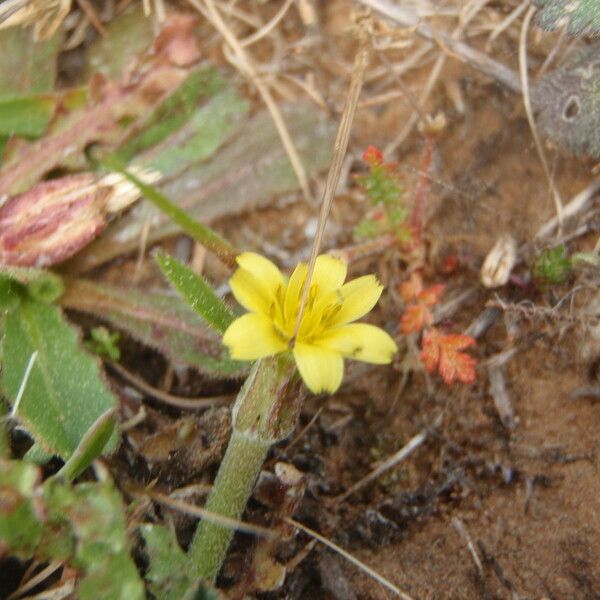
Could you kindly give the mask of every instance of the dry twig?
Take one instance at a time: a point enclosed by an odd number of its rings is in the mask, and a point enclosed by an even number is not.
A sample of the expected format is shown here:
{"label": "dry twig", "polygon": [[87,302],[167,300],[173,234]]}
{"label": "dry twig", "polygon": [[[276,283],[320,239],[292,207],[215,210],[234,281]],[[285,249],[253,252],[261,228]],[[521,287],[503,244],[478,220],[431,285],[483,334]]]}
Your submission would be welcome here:
{"label": "dry twig", "polygon": [[284,518],[285,522],[304,532],[311,537],[317,540],[340,555],[366,573],[386,588],[391,591],[404,600],[413,600],[410,596],[403,592],[388,580],[358,559],[346,551],[315,531],[296,521],[289,518]]}
{"label": "dry twig", "polygon": [[163,391],[152,386],[136,376],[119,364],[111,361],[106,363],[110,368],[115,371],[129,383],[144,393],[159,401],[174,407],[186,410],[197,410],[211,407],[220,404],[224,404],[229,402],[233,399],[234,395],[226,395],[210,397],[196,398],[188,398],[176,396]]}

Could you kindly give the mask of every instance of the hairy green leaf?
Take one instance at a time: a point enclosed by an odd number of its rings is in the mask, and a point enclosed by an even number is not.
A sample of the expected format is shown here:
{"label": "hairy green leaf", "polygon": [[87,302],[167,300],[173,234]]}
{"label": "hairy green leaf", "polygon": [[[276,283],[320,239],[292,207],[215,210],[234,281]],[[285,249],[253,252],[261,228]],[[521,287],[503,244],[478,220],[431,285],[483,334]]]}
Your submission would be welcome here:
{"label": "hairy green leaf", "polygon": [[[13,409],[19,419],[45,451],[57,454],[65,459],[70,457],[90,428],[101,415],[116,405],[116,399],[108,388],[101,374],[99,362],[80,347],[78,332],[65,321],[59,308],[54,306],[23,298],[17,309],[7,315],[2,343],[3,368],[2,375],[2,388],[12,404],[19,398],[19,405]],[[115,434],[107,446],[108,451],[115,449],[117,438]]]}
{"label": "hairy green leaf", "polygon": [[156,259],[164,275],[183,297],[190,306],[202,317],[204,321],[222,335],[234,319],[233,312],[215,293],[211,287],[202,276],[195,273],[188,267],[174,258],[162,252],[156,253]]}
{"label": "hairy green leaf", "polygon": [[175,294],[161,291],[119,287],[81,279],[71,282],[67,291],[61,299],[62,306],[95,315],[108,322],[113,327],[124,331],[147,345],[160,351],[176,364],[186,364],[208,375],[227,378],[243,376],[248,364],[231,360],[221,343],[220,337],[208,329],[201,319],[188,305]]}
{"label": "hairy green leaf", "polygon": [[25,462],[0,459],[0,474],[2,501],[0,505],[0,546],[5,546],[11,549],[15,554],[29,558],[33,553],[38,543],[42,533],[42,525],[31,501],[35,487],[41,478],[38,468]]}
{"label": "hairy green leaf", "polygon": [[[210,161],[196,161],[185,165],[180,175],[159,184],[161,190],[192,218],[205,223],[224,217],[231,217],[273,202],[274,196],[292,192],[298,189],[298,183],[270,115],[265,111],[255,115],[237,128],[234,138],[211,157]],[[101,236],[80,254],[74,267],[81,271],[89,269],[120,255],[137,249],[141,234],[150,218],[153,225],[148,235],[148,242],[152,243],[181,231],[179,227],[146,203],[140,203],[106,230]],[[328,167],[337,125],[308,104],[303,102],[282,107],[282,112],[309,176],[313,176]],[[165,141],[165,150],[178,144],[177,132]]]}
{"label": "hairy green leaf", "polygon": [[[248,111],[248,105],[227,82],[218,70],[213,67],[203,67],[192,72],[182,84],[142,121],[139,122],[128,137],[122,144],[116,155],[123,163],[136,158],[135,164],[159,170],[166,177],[172,177],[184,168],[191,161],[201,160],[209,156],[223,141],[239,120]],[[178,134],[169,141],[169,135]],[[173,152],[177,157],[170,157]]]}
{"label": "hairy green leaf", "polygon": [[1,300],[3,287],[1,287],[2,282],[12,281],[20,284],[25,292],[33,299],[45,303],[51,303],[57,300],[61,296],[64,291],[64,285],[61,278],[57,275],[47,270],[43,269],[24,267],[18,267],[7,265],[0,265],[0,304]]}
{"label": "hairy green leaf", "polygon": [[572,35],[597,35],[600,31],[600,2],[596,0],[534,0],[534,4],[540,8],[535,17],[535,21],[542,29],[553,31],[566,26],[567,32]]}

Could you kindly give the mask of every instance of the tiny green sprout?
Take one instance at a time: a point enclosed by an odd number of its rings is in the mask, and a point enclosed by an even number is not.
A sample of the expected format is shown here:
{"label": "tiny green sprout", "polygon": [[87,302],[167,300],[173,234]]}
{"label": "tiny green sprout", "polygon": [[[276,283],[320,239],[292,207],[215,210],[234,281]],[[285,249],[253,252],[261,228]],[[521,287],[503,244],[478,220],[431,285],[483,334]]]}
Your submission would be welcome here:
{"label": "tiny green sprout", "polygon": [[107,357],[114,361],[118,361],[120,358],[120,352],[118,345],[120,337],[119,333],[110,331],[104,326],[94,327],[90,332],[90,340],[86,341],[85,345],[87,349],[101,357]]}
{"label": "tiny green sprout", "polygon": [[534,262],[532,270],[533,277],[540,282],[553,285],[558,285],[566,282],[572,270],[572,261],[567,254],[566,247],[562,244],[554,248],[543,250]]}
{"label": "tiny green sprout", "polygon": [[374,239],[380,232],[380,226],[374,219],[370,218],[366,218],[361,221],[354,227],[353,234],[355,239],[360,241]]}

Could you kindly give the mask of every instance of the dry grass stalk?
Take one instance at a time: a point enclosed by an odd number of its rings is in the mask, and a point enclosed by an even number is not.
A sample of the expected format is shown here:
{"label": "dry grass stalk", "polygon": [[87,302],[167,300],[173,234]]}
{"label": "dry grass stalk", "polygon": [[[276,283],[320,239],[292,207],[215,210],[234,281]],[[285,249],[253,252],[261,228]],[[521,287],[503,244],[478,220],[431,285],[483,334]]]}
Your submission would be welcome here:
{"label": "dry grass stalk", "polygon": [[527,68],[527,34],[531,20],[536,10],[535,6],[531,6],[525,16],[523,21],[519,43],[519,66],[523,100],[527,117],[538,154],[554,200],[559,232],[562,230],[563,220],[563,207],[562,200],[551,173],[539,135],[535,123],[531,101],[528,75]]}
{"label": "dry grass stalk", "polygon": [[359,23],[358,35],[359,39],[359,49],[356,55],[349,90],[346,99],[334,145],[332,162],[327,177],[317,228],[314,239],[305,282],[303,288],[294,333],[292,340],[296,338],[301,324],[312,276],[321,244],[325,228],[346,155],[351,128],[362,87],[364,74],[369,60],[369,23],[366,19]]}
{"label": "dry grass stalk", "polygon": [[317,540],[356,566],[383,586],[404,600],[413,600],[412,597],[402,591],[388,580],[358,559],[328,539],[324,537],[315,531],[296,521],[289,518],[285,518],[285,522],[304,532],[311,537]]}
{"label": "dry grass stalk", "polygon": [[280,111],[268,87],[260,77],[250,58],[239,41],[224,21],[213,0],[187,0],[190,4],[200,12],[219,32],[235,55],[235,66],[251,81],[258,91],[272,117],[283,144],[306,200],[310,202],[312,197],[306,172]]}
{"label": "dry grass stalk", "polygon": [[154,387],[150,385],[126,369],[118,363],[112,361],[106,364],[130,384],[142,392],[170,406],[185,410],[196,410],[205,409],[217,405],[230,403],[234,395],[226,395],[211,397],[191,398],[175,396]]}

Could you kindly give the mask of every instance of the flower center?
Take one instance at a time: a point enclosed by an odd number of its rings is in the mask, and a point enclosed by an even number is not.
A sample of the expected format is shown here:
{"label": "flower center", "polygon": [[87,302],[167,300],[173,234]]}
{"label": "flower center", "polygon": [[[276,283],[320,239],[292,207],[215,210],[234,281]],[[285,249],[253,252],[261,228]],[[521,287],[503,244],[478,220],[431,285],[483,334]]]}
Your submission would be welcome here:
{"label": "flower center", "polygon": [[[335,316],[342,308],[343,298],[339,291],[323,293],[318,284],[312,283],[309,289],[297,338],[299,342],[312,343],[330,327]],[[277,289],[270,313],[275,330],[282,340],[288,343],[292,340],[295,330],[297,316],[300,308],[302,287],[294,291],[293,297],[286,297],[287,287],[281,286]]]}

